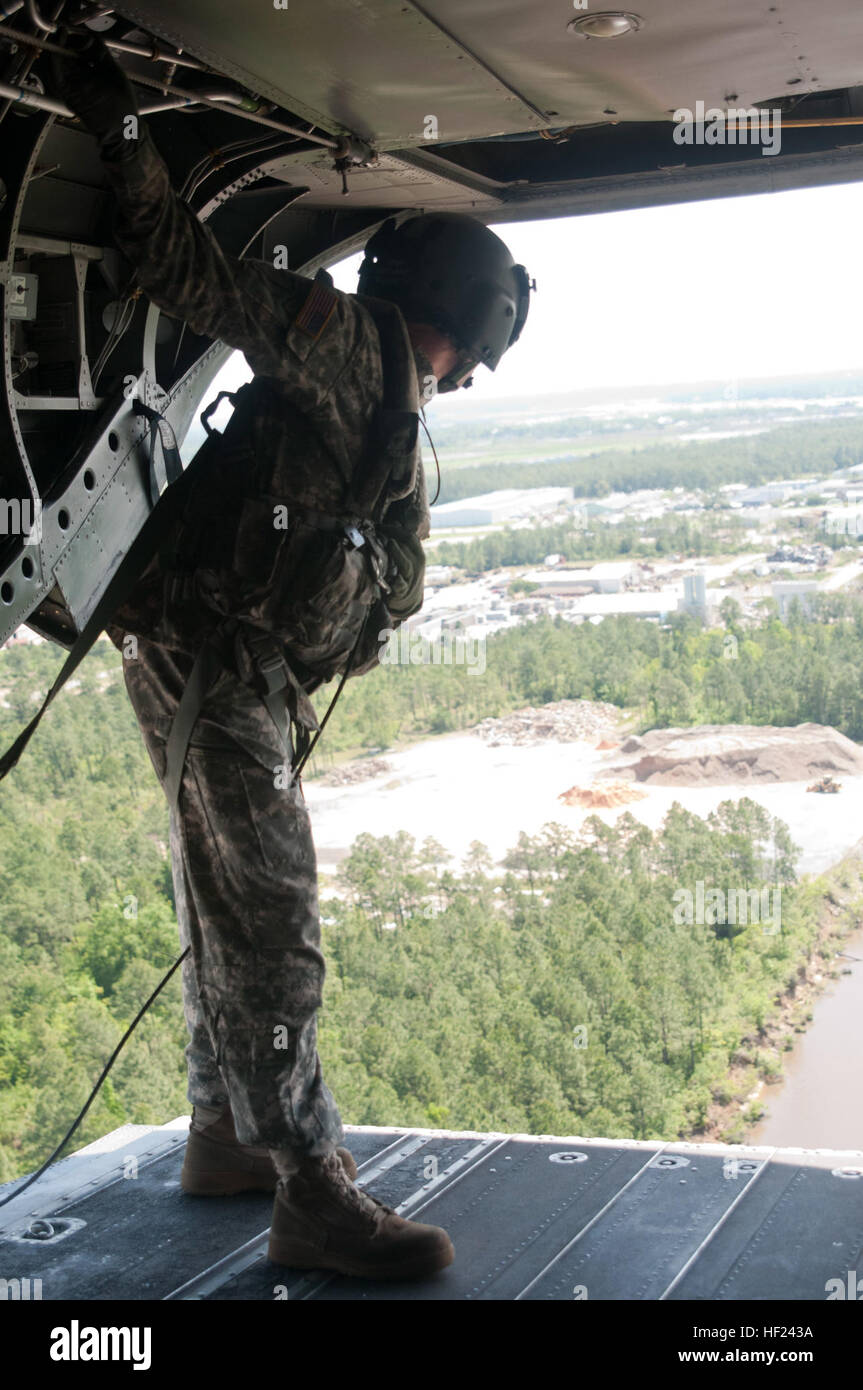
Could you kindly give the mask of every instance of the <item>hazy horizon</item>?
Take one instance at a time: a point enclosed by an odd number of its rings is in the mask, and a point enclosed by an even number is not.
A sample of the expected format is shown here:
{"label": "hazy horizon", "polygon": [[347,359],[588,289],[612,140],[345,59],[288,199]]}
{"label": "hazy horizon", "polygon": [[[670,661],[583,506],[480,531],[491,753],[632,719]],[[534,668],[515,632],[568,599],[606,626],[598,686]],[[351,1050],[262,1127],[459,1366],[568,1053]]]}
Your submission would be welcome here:
{"label": "hazy horizon", "polygon": [[[607,389],[628,393],[634,388],[662,387],[863,370],[863,348],[855,311],[863,299],[863,273],[859,269],[859,228],[863,220],[863,182],[503,225],[490,224],[538,282],[524,333],[493,373],[478,368],[472,389],[448,395],[445,409],[467,409],[478,401]],[[355,292],[360,253],[330,268],[339,289]]]}
{"label": "hazy horizon", "polygon": [[[454,392],[434,404],[431,419],[488,414],[503,406],[514,410],[567,397],[573,410],[594,400],[611,404],[643,395],[722,387],[732,401],[739,384],[863,372],[863,348],[855,310],[863,299],[857,231],[863,220],[863,182],[498,226],[491,224],[538,283],[522,338],[505,356],[494,374],[479,367],[471,390]],[[233,353],[205,399],[212,399],[218,390],[235,389],[252,375],[241,353]],[[355,292],[360,252],[330,267],[338,289]],[[613,271],[610,284],[602,272],[606,265]],[[829,233],[829,256],[820,248]]]}

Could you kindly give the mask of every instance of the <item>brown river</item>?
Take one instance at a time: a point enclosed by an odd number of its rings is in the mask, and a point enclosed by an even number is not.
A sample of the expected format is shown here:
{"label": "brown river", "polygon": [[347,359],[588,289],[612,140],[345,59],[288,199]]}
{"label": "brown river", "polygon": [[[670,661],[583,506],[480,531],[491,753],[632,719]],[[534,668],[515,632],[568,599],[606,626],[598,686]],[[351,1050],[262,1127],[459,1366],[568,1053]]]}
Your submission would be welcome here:
{"label": "brown river", "polygon": [[749,1132],[748,1143],[784,1147],[848,1149],[863,1150],[863,929],[848,938],[842,946],[841,967],[851,971],[831,981],[813,1005],[813,1018],[804,1034],[798,1034],[794,1051],[783,1054],[784,1080],[778,1084],[763,1087],[759,1098],[767,1108],[767,1117]]}

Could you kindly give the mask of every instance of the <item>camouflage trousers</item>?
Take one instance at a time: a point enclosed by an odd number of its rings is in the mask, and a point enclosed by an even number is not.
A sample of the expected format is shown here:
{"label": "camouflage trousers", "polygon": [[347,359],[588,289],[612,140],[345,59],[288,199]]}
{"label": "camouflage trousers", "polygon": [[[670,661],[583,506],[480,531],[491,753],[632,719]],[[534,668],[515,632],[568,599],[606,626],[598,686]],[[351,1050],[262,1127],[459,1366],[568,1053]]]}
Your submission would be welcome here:
{"label": "camouflage trousers", "polygon": [[[219,1109],[229,1100],[240,1142],[323,1156],[344,1138],[340,1114],[323,1079],[317,1048],[316,1015],[321,999],[326,966],[321,952],[315,854],[309,816],[299,782],[280,790],[274,768],[290,766],[290,754],[261,698],[229,670],[223,670],[211,688],[191,737],[177,808],[171,819],[172,867],[181,946],[192,948],[183,965],[183,999],[190,1039],[186,1052],[191,1103]],[[167,736],[193,662],[189,655],[138,637],[136,657],[123,659],[125,683],[157,775],[164,786]],[[123,632],[114,626],[107,634],[122,651]]]}

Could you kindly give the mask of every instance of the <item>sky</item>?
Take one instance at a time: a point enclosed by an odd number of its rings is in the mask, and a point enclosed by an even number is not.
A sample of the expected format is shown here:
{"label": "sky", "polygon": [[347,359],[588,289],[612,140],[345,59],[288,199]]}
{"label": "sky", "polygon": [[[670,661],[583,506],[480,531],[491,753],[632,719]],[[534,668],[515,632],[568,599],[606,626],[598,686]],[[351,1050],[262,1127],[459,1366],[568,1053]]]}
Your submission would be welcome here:
{"label": "sky", "polygon": [[[473,388],[438,404],[447,408],[461,398],[486,399],[597,388],[767,376],[863,367],[863,183],[498,226],[490,224],[537,282],[524,332],[494,373],[478,368]],[[356,291],[357,256],[331,269],[339,289]]]}
{"label": "sky", "polygon": [[[493,227],[538,282],[523,335],[493,373],[479,367],[473,387],[436,401],[435,410],[455,411],[518,396],[619,387],[624,398],[626,387],[712,380],[726,381],[863,367],[863,187],[862,183],[716,200]],[[330,268],[339,289],[355,292],[360,254]],[[250,374],[238,354],[224,373],[232,385]]]}

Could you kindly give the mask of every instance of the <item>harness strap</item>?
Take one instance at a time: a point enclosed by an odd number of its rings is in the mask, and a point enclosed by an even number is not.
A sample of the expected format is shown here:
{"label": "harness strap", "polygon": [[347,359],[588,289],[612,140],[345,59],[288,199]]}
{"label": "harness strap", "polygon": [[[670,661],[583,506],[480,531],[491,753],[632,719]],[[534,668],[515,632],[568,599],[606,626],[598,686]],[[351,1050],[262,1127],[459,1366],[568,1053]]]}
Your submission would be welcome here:
{"label": "harness strap", "polygon": [[[256,687],[290,756],[293,782],[308,754],[311,740],[310,728],[319,728],[314,709],[274,638],[268,633],[257,630],[235,618],[228,618],[205,640],[197,655],[172,722],[166,746],[165,792],[172,809],[177,807],[190,739],[208,693],[221,672],[232,665],[233,641],[241,634],[257,680]],[[297,736],[292,739],[292,725]]]}
{"label": "harness strap", "polygon": [[365,457],[355,473],[344,500],[344,509],[370,519],[381,519],[391,502],[410,495],[415,487],[419,462],[417,444],[419,427],[416,376],[413,353],[402,313],[393,303],[365,295],[357,295],[357,300],[371,315],[379,336],[384,369],[382,401],[372,421]]}
{"label": "harness strap", "polygon": [[[132,402],[133,413],[142,416],[150,422],[148,466],[150,497],[151,504],[154,508],[159,499],[161,490],[155,468],[155,451],[157,437],[161,443],[165,465],[166,478],[169,487],[179,479],[184,471],[173,428],[161,413],[135,397]],[[170,433],[172,444],[166,445],[162,425]]]}
{"label": "harness strap", "polygon": [[246,640],[261,685],[260,692],[265,705],[283,742],[290,748],[290,721],[288,709],[287,692],[290,682],[290,672],[286,661],[273,639],[265,633],[247,631]]}
{"label": "harness strap", "polygon": [[[367,610],[337,689],[320,723],[305,692],[270,634],[253,630],[236,619],[229,619],[206,640],[197,656],[175,715],[167,742],[165,790],[173,810],[177,807],[185,762],[191,735],[209,690],[228,660],[227,639],[233,638],[242,626],[246,645],[261,683],[259,692],[290,754],[292,774],[291,784],[298,780],[334,709],[350,672],[365,631],[371,610]],[[297,706],[293,713],[290,708],[293,696]],[[291,738],[292,725],[296,733],[295,743]]]}
{"label": "harness strap", "polygon": [[176,809],[190,739],[208,691],[224,668],[224,649],[221,630],[203,642],[197,655],[172,723],[166,746],[166,768],[165,791],[172,809]]}

